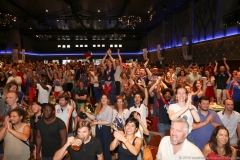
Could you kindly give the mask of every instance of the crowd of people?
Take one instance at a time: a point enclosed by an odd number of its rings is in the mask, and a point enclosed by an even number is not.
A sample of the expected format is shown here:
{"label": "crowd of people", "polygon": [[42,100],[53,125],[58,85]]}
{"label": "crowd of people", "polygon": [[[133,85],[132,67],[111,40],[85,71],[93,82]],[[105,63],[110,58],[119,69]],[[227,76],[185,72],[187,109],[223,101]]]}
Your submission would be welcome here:
{"label": "crowd of people", "polygon": [[[81,62],[73,61],[66,64],[59,64],[51,62],[45,64],[39,61],[16,64],[3,62],[0,71],[0,89],[1,93],[0,106],[0,112],[2,116],[2,122],[0,132],[0,159],[9,160],[25,160],[30,159],[30,151],[36,160],[44,160],[77,159],[96,160],[112,160],[113,155],[117,160],[143,160],[143,140],[151,132],[158,132],[162,137],[155,160],[180,159],[236,159],[236,148],[240,143],[240,71],[230,69],[225,57],[221,66],[216,60],[214,67],[211,63],[204,67],[200,67],[196,64],[192,64],[187,68],[183,66],[177,66],[173,63],[167,67],[150,66],[148,58],[145,62],[133,62],[127,65],[123,64],[119,49],[115,60],[109,48],[99,65],[95,65],[90,61]],[[78,138],[81,142],[81,148],[77,151],[71,147]],[[219,105],[225,108],[219,112],[211,110],[210,105]],[[33,143],[34,149],[30,148]]]}

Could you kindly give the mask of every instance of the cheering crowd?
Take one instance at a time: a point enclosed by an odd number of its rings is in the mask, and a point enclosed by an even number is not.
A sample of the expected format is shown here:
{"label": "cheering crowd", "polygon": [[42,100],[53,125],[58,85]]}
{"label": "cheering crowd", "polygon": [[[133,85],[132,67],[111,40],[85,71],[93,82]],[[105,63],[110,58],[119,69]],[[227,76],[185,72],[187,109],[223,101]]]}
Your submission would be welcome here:
{"label": "cheering crowd", "polygon": [[[88,160],[112,160],[112,158],[120,160],[139,160],[144,159],[143,144],[143,139],[149,136],[151,132],[158,132],[162,137],[157,154],[153,159],[161,160],[180,159],[236,159],[237,153],[236,148],[240,143],[240,71],[230,69],[224,57],[222,65],[215,61],[215,65],[199,66],[195,62],[187,67],[183,65],[179,66],[173,64],[159,68],[150,64],[148,59],[144,62],[123,64],[119,49],[115,60],[109,48],[99,65],[95,65],[90,61],[81,62],[73,61],[66,64],[59,64],[51,62],[45,64],[39,61],[16,64],[3,62],[0,71],[0,89],[1,93],[0,106],[0,112],[2,116],[2,122],[0,132],[0,149],[1,159],[8,160],[28,160],[32,154],[34,159],[41,160],[79,159]],[[81,148],[77,151],[72,148],[77,138],[81,140]],[[216,112],[209,107],[214,105],[223,107],[222,111]]]}

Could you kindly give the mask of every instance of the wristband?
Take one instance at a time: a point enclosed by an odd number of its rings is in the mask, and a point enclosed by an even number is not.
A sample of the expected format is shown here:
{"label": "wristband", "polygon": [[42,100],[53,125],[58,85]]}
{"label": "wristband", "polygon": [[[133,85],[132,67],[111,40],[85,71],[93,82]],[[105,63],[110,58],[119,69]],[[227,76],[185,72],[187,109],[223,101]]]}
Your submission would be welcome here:
{"label": "wristband", "polygon": [[189,108],[190,111],[195,110],[195,108],[193,106],[190,110]]}

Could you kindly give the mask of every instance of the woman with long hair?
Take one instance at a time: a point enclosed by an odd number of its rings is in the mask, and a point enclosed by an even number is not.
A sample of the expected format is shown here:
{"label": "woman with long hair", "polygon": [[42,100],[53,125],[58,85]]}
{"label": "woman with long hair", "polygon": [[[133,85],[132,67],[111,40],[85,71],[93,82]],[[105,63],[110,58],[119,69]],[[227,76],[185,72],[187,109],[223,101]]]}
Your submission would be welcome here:
{"label": "woman with long hair", "polygon": [[[110,49],[106,52],[106,54],[102,60],[101,63],[104,69],[106,74],[104,90],[104,93],[109,96],[111,105],[115,105],[114,104],[116,101],[116,93],[115,80],[114,76],[116,69],[116,65],[114,60],[112,56],[111,55],[112,53]],[[109,56],[109,59],[106,59],[107,56]],[[106,64],[105,62],[106,60]]]}
{"label": "woman with long hair", "polygon": [[175,120],[175,119],[180,117],[186,119],[189,124],[189,133],[187,139],[192,142],[193,142],[193,137],[192,139],[191,133],[193,121],[194,119],[196,123],[200,121],[200,117],[196,108],[196,107],[191,104],[192,100],[192,96],[191,93],[188,93],[187,89],[182,87],[179,88],[177,88],[176,93],[176,102],[178,102],[174,104],[170,104],[168,111],[169,119],[171,120]]}
{"label": "woman with long hair", "polygon": [[98,103],[98,105],[95,110],[95,115],[92,115],[88,113],[85,111],[84,112],[88,117],[89,119],[94,120],[92,123],[92,125],[96,125],[96,138],[98,138],[100,140],[103,150],[104,159],[107,160],[112,160],[111,154],[109,148],[112,138],[111,132],[111,128],[112,120],[113,110],[109,105],[109,100],[106,94],[103,94],[101,97],[100,103]]}
{"label": "woman with long hair", "polygon": [[125,128],[125,134],[121,131],[115,131],[113,135],[115,137],[110,146],[110,150],[114,150],[118,145],[118,160],[137,160],[138,155],[140,151],[142,144],[142,140],[139,138],[135,136],[135,134],[137,131],[139,127],[139,123],[138,120],[133,117],[129,117],[126,121]]}
{"label": "woman with long hair", "polygon": [[123,128],[125,124],[126,119],[129,117],[129,111],[126,105],[125,105],[123,97],[119,97],[118,96],[117,101],[114,106],[115,109],[113,111],[113,123],[116,123],[118,127]]}
{"label": "woman with long hair", "polygon": [[210,140],[205,146],[202,151],[202,152],[204,156],[207,160],[235,160],[237,155],[236,150],[234,147],[230,146],[230,142],[229,133],[227,129],[223,126],[217,126],[214,130],[210,139]]}
{"label": "woman with long hair", "polygon": [[185,71],[186,70],[180,70],[179,74],[178,72],[177,82],[179,85],[180,81],[185,87],[187,80],[186,75],[187,75]]}
{"label": "woman with long hair", "polygon": [[206,85],[207,88],[206,89],[205,96],[209,97],[210,101],[211,100],[215,98],[214,88],[213,88],[215,84],[215,80],[214,76],[211,76],[209,71],[207,70],[206,69],[205,74],[207,78]]}
{"label": "woman with long hair", "polygon": [[196,106],[199,99],[205,94],[206,90],[206,77],[202,77],[203,81],[203,85],[202,82],[199,80],[194,81],[192,88],[191,95],[192,93],[192,101],[195,106]]}

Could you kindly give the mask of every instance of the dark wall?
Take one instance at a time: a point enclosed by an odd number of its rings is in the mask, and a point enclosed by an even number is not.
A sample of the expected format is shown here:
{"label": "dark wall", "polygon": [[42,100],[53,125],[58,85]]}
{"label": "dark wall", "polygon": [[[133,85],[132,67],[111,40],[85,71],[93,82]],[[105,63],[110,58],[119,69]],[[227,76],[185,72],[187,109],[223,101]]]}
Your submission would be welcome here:
{"label": "dark wall", "polygon": [[[183,64],[187,65],[192,62],[198,62],[202,64],[207,64],[209,61],[214,62],[214,59],[221,60],[224,56],[228,59],[240,59],[240,50],[238,46],[240,46],[240,26],[235,26],[227,29],[223,28],[219,29],[217,26],[217,20],[224,16],[218,13],[222,10],[220,10],[219,3],[225,0],[201,0],[197,1],[191,1],[187,7],[181,11],[173,14],[162,20],[158,27],[149,32],[147,38],[142,39],[141,46],[148,48],[149,53],[150,63],[159,63],[156,50],[157,50],[157,45],[161,43],[161,50],[162,54],[165,58],[161,64],[169,64],[173,62],[173,61],[178,64]],[[188,55],[192,55],[192,60],[184,60],[183,56],[182,45],[182,36],[187,38],[188,51]],[[146,46],[146,39],[148,40],[148,44]]]}

